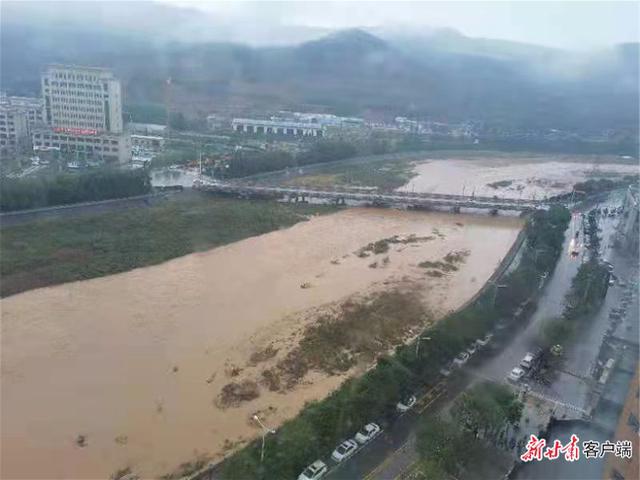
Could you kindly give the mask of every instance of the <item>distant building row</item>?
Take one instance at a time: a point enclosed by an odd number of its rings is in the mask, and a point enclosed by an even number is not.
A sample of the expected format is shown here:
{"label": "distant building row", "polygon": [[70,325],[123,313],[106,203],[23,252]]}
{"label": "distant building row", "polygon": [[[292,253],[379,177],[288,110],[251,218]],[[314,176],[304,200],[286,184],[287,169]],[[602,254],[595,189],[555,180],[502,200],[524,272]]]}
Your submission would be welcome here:
{"label": "distant building row", "polygon": [[307,136],[320,137],[324,136],[324,127],[318,124],[297,122],[272,120],[261,120],[255,119],[235,118],[232,122],[232,128],[234,132],[256,134],[267,134],[287,136]]}

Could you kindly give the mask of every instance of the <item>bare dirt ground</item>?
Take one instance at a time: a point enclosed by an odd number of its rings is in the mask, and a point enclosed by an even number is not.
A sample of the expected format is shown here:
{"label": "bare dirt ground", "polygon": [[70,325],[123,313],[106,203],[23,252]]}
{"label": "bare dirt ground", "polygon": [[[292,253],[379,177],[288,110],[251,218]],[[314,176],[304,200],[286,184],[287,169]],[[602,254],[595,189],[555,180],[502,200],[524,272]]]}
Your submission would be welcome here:
{"label": "bare dirt ground", "polygon": [[320,216],[295,226],[161,264],[116,275],[26,292],[2,300],[2,478],[105,478],[126,467],[145,478],[166,474],[182,463],[196,459],[216,460],[261,433],[250,417],[257,412],[273,427],[294,416],[310,400],[323,398],[349,376],[367,369],[376,355],[418,332],[418,328],[464,303],[483,285],[512,245],[523,223],[519,219],[371,209],[350,209],[332,215]]}
{"label": "bare dirt ground", "polygon": [[637,164],[612,163],[613,159],[608,157],[550,154],[515,154],[511,156],[507,154],[497,155],[493,153],[484,157],[480,155],[439,158],[415,162],[414,177],[399,190],[407,191],[474,195],[485,196],[497,196],[509,198],[538,199],[571,191],[574,184],[592,178],[615,178],[625,175],[637,175],[640,171]]}

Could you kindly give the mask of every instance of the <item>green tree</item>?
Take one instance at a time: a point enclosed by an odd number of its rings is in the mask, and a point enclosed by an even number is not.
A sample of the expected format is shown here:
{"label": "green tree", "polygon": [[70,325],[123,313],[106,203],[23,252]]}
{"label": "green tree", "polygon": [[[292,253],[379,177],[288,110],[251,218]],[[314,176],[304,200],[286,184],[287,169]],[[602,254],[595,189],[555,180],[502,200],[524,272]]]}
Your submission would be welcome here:
{"label": "green tree", "polygon": [[173,130],[183,131],[188,129],[188,123],[183,113],[181,112],[171,112],[169,119],[169,124],[170,128],[175,129]]}
{"label": "green tree", "polygon": [[540,346],[546,349],[558,344],[562,345],[570,338],[574,330],[574,324],[567,319],[559,317],[550,318],[543,321],[538,336],[538,342]]}
{"label": "green tree", "polygon": [[452,416],[461,428],[471,431],[476,436],[480,434],[493,438],[508,423],[515,423],[519,420],[522,408],[520,403],[508,387],[486,382],[477,385],[468,391],[463,393],[455,402],[451,412]]}
{"label": "green tree", "polygon": [[434,470],[441,470],[453,475],[459,466],[460,458],[459,452],[457,448],[462,441],[462,434],[454,423],[442,419],[438,417],[425,417],[421,422],[418,428],[416,436],[416,448],[421,459],[428,462],[427,466]]}

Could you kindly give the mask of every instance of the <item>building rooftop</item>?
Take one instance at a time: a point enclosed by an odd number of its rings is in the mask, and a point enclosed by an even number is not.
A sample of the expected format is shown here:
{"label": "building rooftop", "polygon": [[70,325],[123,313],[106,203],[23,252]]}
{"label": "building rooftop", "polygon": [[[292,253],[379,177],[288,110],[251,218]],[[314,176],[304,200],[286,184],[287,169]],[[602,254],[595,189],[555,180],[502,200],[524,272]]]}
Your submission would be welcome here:
{"label": "building rooftop", "polygon": [[234,124],[247,124],[259,126],[280,127],[299,128],[303,128],[310,129],[308,128],[321,129],[322,125],[315,123],[296,122],[290,121],[280,121],[268,120],[254,119],[238,118],[234,118],[232,122]]}
{"label": "building rooftop", "polygon": [[52,69],[75,70],[82,70],[103,73],[113,73],[112,69],[104,67],[84,66],[75,65],[53,64],[48,64],[45,69],[47,70]]}

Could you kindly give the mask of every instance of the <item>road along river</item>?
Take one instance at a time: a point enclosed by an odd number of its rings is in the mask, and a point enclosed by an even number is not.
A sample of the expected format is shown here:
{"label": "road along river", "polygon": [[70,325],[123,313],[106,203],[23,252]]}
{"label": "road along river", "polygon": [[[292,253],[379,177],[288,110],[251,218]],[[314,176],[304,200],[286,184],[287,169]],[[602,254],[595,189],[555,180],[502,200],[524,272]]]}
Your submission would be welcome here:
{"label": "road along river", "polygon": [[[325,310],[355,296],[387,290],[407,284],[418,285],[422,300],[436,318],[462,304],[482,286],[508,251],[523,224],[519,218],[460,215],[357,208],[314,218],[295,226],[161,264],[116,275],[26,292],[2,300],[2,427],[1,432],[2,478],[105,478],[125,467],[146,478],[168,473],[181,463],[202,456],[215,461],[261,432],[250,418],[257,411],[273,427],[294,416],[308,400],[323,398],[347,377],[368,367],[362,364],[339,376],[312,371],[299,384],[283,393],[259,386],[254,399],[223,409],[216,400],[228,383],[248,381],[257,377],[263,364],[256,365],[255,355],[277,345],[274,361],[295,346],[297,333]],[[440,260],[450,252],[466,252],[457,270],[440,277],[426,275],[419,262]],[[384,254],[358,255],[364,245],[397,235],[401,239],[420,237],[425,241],[392,243]]]}

